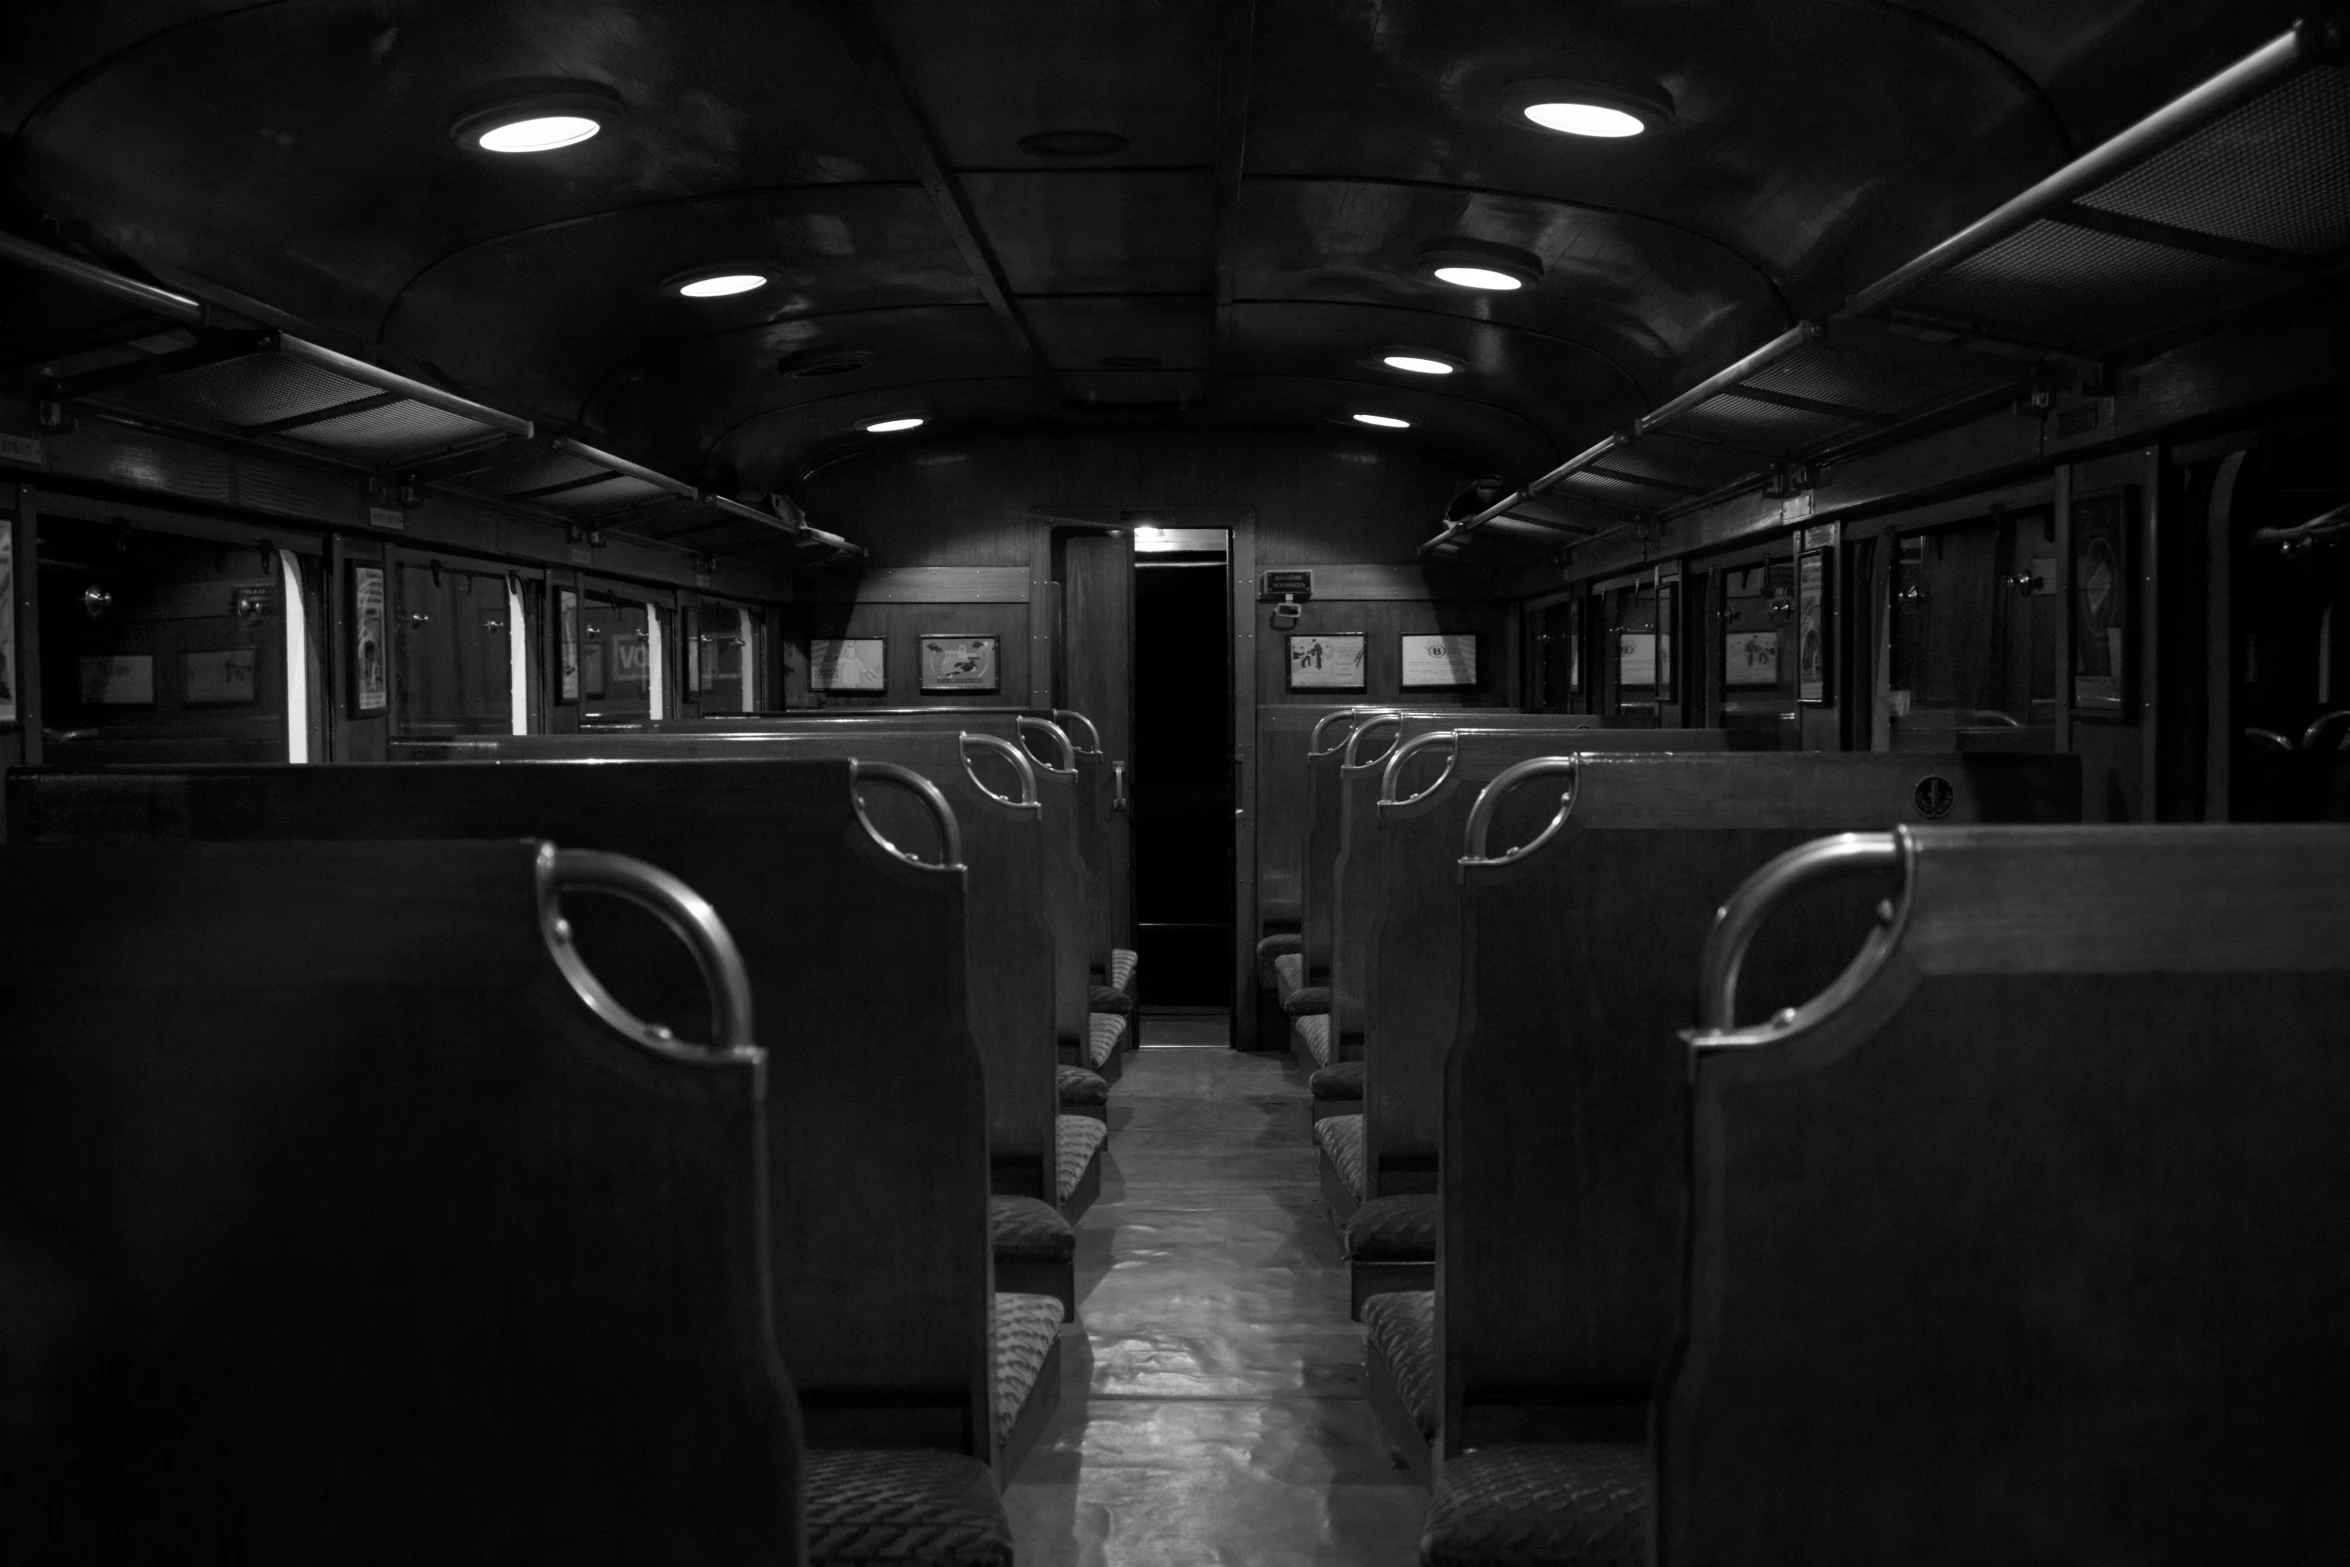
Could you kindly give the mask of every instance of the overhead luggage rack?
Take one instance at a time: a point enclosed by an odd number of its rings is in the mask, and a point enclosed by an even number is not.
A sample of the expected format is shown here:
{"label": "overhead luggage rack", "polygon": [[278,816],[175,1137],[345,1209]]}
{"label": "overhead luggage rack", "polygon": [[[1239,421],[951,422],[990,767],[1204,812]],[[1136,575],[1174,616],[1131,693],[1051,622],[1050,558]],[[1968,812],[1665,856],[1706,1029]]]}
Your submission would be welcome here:
{"label": "overhead luggage rack", "polygon": [[1652,517],[1814,465],[1860,443],[1998,403],[2062,367],[2095,381],[2108,364],[2214,314],[2340,270],[2350,249],[2350,84],[2339,23],[2302,23],[1855,295],[1827,321],[1806,321],[1483,510],[1447,524],[1422,550],[1453,552],[1474,532],[1498,522],[1506,533],[1536,497],[1576,503],[1588,512]]}
{"label": "overhead luggage rack", "polygon": [[824,557],[864,553],[835,535],[807,526],[787,501],[762,510],[575,440],[543,432],[532,421],[280,330],[245,328],[198,299],[147,283],[14,236],[0,234],[0,257],[172,322],[130,345],[92,350],[64,361],[77,367],[42,384],[38,395],[47,421],[70,410],[342,464],[410,491],[427,484],[495,504],[532,509],[588,531],[610,526],[706,554],[784,538]]}

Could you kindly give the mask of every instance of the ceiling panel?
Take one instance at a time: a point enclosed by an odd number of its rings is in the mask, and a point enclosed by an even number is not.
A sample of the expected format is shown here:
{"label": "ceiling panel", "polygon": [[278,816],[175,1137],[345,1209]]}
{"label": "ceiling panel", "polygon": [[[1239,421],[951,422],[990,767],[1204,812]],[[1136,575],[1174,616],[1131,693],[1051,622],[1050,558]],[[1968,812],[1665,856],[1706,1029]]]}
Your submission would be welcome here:
{"label": "ceiling panel", "polygon": [[962,179],[983,233],[1001,263],[1008,285],[1017,294],[1211,292],[1214,278],[1214,180],[1210,171],[1137,172],[1099,171],[973,173]]}

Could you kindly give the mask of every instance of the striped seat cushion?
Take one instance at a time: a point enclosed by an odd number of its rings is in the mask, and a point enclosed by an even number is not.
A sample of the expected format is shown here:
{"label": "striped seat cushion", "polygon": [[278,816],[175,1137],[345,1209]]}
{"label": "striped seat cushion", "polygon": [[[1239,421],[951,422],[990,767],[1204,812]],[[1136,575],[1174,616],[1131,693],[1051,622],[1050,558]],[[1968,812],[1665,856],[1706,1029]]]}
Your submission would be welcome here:
{"label": "striped seat cushion", "polygon": [[810,1450],[805,1456],[805,1529],[809,1567],[870,1563],[923,1564],[927,1567],[1013,1567],[1013,1538],[992,1470],[977,1458],[943,1451],[897,1450]]}
{"label": "striped seat cushion", "polygon": [[1434,1194],[1408,1194],[1382,1197],[1365,1202],[1349,1220],[1344,1234],[1344,1249],[1349,1261],[1384,1262],[1435,1262],[1441,1218],[1441,1200]]}
{"label": "striped seat cushion", "polygon": [[1277,957],[1273,965],[1278,993],[1285,999],[1291,993],[1305,984],[1305,968],[1302,953],[1293,953]]}
{"label": "striped seat cushion", "polygon": [[1354,1196],[1359,1199],[1364,1193],[1364,1121],[1361,1115],[1326,1116],[1313,1124],[1314,1136]]}
{"label": "striped seat cushion", "polygon": [[1378,1350],[1390,1369],[1402,1403],[1424,1437],[1433,1440],[1438,1425],[1441,1382],[1435,1338],[1435,1300],[1434,1291],[1400,1291],[1373,1295],[1363,1303],[1362,1316],[1367,1343]]}
{"label": "striped seat cushion", "polygon": [[1332,1010],[1331,991],[1328,986],[1312,986],[1292,989],[1282,1001],[1283,1010],[1288,1016],[1299,1017],[1319,1013],[1327,1013]]}
{"label": "striped seat cushion", "polygon": [[1122,1044],[1128,1024],[1127,1017],[1121,1014],[1096,1012],[1088,1015],[1087,1062],[1097,1069],[1109,1060]]}
{"label": "striped seat cushion", "polygon": [[1139,964],[1138,955],[1133,951],[1125,949],[1112,949],[1106,971],[1109,984],[1116,989],[1132,993]]}
{"label": "striped seat cushion", "polygon": [[1309,1088],[1313,1099],[1333,1101],[1361,1101],[1364,1096],[1364,1063],[1360,1061],[1334,1063],[1316,1070],[1309,1079]]}
{"label": "striped seat cushion", "polygon": [[1293,1018],[1291,1024],[1293,1035],[1301,1041],[1309,1054],[1320,1067],[1332,1064],[1333,1056],[1329,1013],[1315,1013]]}
{"label": "striped seat cushion", "polygon": [[1063,1108],[1078,1106],[1106,1106],[1109,1085],[1098,1073],[1084,1068],[1064,1065],[1056,1068],[1056,1085],[1058,1101]]}
{"label": "striped seat cushion", "polygon": [[1006,1442],[1056,1340],[1063,1318],[1062,1304],[1052,1297],[1021,1293],[997,1293],[994,1297],[993,1323],[995,1352],[994,1412],[997,1442]]}
{"label": "striped seat cushion", "polygon": [[1061,1263],[1072,1260],[1076,1241],[1071,1224],[1056,1208],[1033,1197],[991,1196],[989,1210],[992,1247],[997,1264],[1009,1262]]}
{"label": "striped seat cushion", "polygon": [[1074,1192],[1088,1165],[1107,1136],[1107,1128],[1104,1122],[1087,1116],[1062,1115],[1057,1118],[1058,1152],[1056,1177],[1057,1199],[1064,1204]]}
{"label": "striped seat cushion", "polygon": [[1487,1444],[1446,1461],[1434,1491],[1420,1550],[1425,1567],[1644,1567],[1653,1485],[1648,1450],[1640,1443],[1535,1444]]}

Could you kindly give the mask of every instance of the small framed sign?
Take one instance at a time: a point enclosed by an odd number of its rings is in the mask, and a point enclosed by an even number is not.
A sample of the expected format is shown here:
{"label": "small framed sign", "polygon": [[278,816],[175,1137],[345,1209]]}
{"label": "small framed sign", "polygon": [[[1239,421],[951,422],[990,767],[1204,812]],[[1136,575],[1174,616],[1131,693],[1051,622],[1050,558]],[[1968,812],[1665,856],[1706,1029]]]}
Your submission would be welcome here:
{"label": "small framed sign", "polygon": [[809,684],[815,691],[879,694],[886,690],[886,641],[881,638],[853,638],[845,639],[812,639],[809,643]]}
{"label": "small framed sign", "polygon": [[1776,688],[1780,681],[1780,632],[1775,629],[1732,631],[1724,637],[1723,685],[1727,688]]}
{"label": "small framed sign", "polygon": [[924,636],[919,641],[920,689],[923,693],[992,693],[1000,690],[997,636]]}
{"label": "small framed sign", "polygon": [[182,658],[184,704],[191,706],[251,704],[257,700],[257,649],[248,648],[183,653]]}
{"label": "small framed sign", "polygon": [[386,572],[382,565],[354,562],[351,568],[352,618],[350,709],[352,716],[367,716],[384,712],[388,706]]}
{"label": "small framed sign", "polygon": [[79,660],[79,685],[81,702],[90,706],[152,706],[155,701],[154,658],[152,654],[83,656]]}
{"label": "small framed sign", "polygon": [[579,595],[573,588],[558,588],[557,595],[558,659],[559,665],[558,702],[575,703],[580,699],[581,685],[580,626]]}
{"label": "small framed sign", "polygon": [[1367,634],[1290,634],[1287,639],[1288,661],[1288,689],[1295,691],[1316,690],[1360,692],[1366,690]]}
{"label": "small framed sign", "polygon": [[1421,634],[1404,636],[1400,642],[1400,688],[1406,690],[1457,689],[1474,688],[1479,682],[1479,637],[1474,634]]}
{"label": "small framed sign", "polygon": [[1833,550],[1821,547],[1804,553],[1797,558],[1794,611],[1796,692],[1799,703],[1819,705],[1833,701]]}
{"label": "small framed sign", "polygon": [[2074,610],[2072,674],[2074,708],[2086,716],[2128,721],[2134,717],[2136,704],[2136,617],[2132,606],[2137,594],[2137,490],[2132,485],[2073,499],[2071,510],[2071,575]]}

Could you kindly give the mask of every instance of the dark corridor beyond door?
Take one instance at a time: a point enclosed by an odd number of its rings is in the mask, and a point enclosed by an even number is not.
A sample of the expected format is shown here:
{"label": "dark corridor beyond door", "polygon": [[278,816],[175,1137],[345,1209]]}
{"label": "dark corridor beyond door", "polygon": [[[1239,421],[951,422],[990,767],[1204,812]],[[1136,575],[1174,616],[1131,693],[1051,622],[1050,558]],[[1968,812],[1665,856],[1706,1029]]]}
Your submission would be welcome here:
{"label": "dark corridor beyond door", "polygon": [[1231,1005],[1234,793],[1229,571],[1224,530],[1141,530],[1135,568],[1134,889],[1137,946],[1152,1006],[1222,1008]]}

